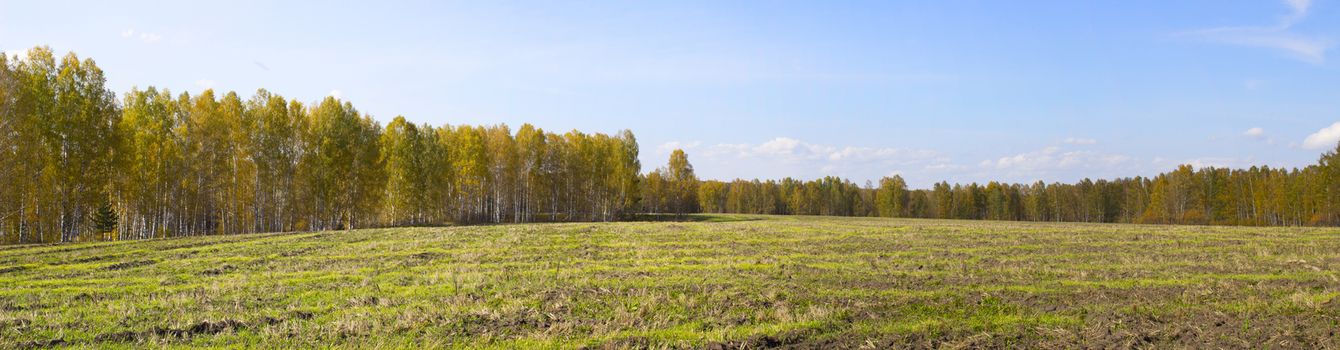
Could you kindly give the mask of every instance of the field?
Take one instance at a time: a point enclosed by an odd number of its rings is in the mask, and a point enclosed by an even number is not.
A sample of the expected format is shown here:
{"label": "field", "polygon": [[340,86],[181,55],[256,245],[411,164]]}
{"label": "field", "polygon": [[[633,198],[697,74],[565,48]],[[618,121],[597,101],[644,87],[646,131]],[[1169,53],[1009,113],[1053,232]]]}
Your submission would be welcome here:
{"label": "field", "polygon": [[1107,347],[1232,347],[1336,348],[1340,340],[1340,231],[1332,229],[1159,226],[756,216],[700,216],[698,221],[497,225],[199,237],[151,241],[0,247],[0,348],[180,346],[566,348],[670,348]]}

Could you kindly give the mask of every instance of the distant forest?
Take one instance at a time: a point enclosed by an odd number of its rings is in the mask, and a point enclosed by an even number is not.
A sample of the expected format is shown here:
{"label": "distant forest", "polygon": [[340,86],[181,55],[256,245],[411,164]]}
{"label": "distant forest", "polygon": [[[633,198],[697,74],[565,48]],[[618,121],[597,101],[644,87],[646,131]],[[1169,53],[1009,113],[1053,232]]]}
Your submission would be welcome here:
{"label": "distant forest", "polygon": [[937,183],[930,189],[909,190],[901,177],[884,177],[877,186],[861,186],[836,177],[826,177],[815,181],[783,180],[702,181],[698,189],[698,207],[690,209],[713,213],[786,214],[1034,221],[1275,226],[1333,226],[1340,221],[1340,156],[1332,150],[1323,156],[1319,164],[1300,169],[1281,169],[1254,167],[1246,170],[1208,167],[1199,169],[1186,165],[1151,178],[1139,177],[1108,180],[1083,180],[1077,183],[1050,183],[1014,184],[997,182],[961,184]]}
{"label": "distant forest", "polygon": [[699,212],[1013,220],[1246,225],[1333,225],[1340,222],[1340,158],[1335,150],[1324,154],[1318,164],[1301,169],[1254,168],[1243,170],[1182,167],[1159,176],[1048,184],[937,184],[931,189],[910,190],[899,176],[861,186],[844,179],[699,181],[684,151],[675,150],[666,165],[643,175],[635,135],[627,130],[611,135],[574,131],[558,134],[526,125],[514,130],[505,125],[486,126],[414,124],[399,116],[385,126],[333,96],[308,105],[262,90],[245,99],[233,92],[173,93],[152,87],[132,90],[117,100],[94,61],[71,53],[58,60],[49,48],[39,46],[17,61],[0,54],[0,242],[31,243],[135,239],[203,235],[425,225],[551,221],[612,221],[643,213],[683,214]]}

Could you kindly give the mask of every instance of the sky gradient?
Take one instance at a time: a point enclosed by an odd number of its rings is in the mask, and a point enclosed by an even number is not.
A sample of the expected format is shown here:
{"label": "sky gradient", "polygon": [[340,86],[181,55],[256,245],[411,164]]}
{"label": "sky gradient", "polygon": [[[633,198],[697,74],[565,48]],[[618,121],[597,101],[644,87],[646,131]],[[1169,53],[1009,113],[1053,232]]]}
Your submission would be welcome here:
{"label": "sky gradient", "polygon": [[109,87],[120,94],[135,86],[196,92],[206,88],[234,90],[247,97],[259,87],[307,102],[335,94],[384,122],[398,115],[427,124],[532,124],[550,131],[612,132],[632,128],[641,143],[644,171],[662,165],[673,147],[684,148],[703,179],[841,176],[861,183],[897,172],[918,188],[939,181],[1069,181],[1157,174],[1184,162],[1199,166],[1307,166],[1340,138],[1340,57],[1332,57],[1340,32],[1340,1],[935,1],[664,1],[286,2],[86,2],[4,0],[0,2],[0,50],[10,54],[41,44],[95,59],[107,74]]}

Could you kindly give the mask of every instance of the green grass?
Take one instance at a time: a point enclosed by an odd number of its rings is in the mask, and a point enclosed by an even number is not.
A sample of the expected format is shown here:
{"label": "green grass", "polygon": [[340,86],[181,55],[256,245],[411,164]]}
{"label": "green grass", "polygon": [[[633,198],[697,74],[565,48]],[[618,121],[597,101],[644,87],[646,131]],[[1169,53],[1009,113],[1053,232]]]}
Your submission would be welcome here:
{"label": "green grass", "polygon": [[292,347],[628,348],[887,347],[1335,347],[1340,329],[1340,231],[1331,229],[1159,226],[756,216],[698,216],[687,222],[582,223],[376,229],[336,232],[218,236],[147,241],[0,247],[0,348],[61,346],[139,348],[147,346]]}

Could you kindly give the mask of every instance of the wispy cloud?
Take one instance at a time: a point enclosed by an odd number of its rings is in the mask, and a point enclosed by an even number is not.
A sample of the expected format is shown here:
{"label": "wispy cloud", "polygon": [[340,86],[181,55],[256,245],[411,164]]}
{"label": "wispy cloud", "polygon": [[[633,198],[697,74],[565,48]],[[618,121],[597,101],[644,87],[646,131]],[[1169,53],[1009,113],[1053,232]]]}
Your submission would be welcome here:
{"label": "wispy cloud", "polygon": [[1252,157],[1241,158],[1233,157],[1201,157],[1187,160],[1174,164],[1165,164],[1166,170],[1170,170],[1177,165],[1185,164],[1190,165],[1195,168],[1206,168],[1210,167],[1221,168],[1245,168],[1260,164]]}
{"label": "wispy cloud", "polygon": [[1312,0],[1284,0],[1285,3],[1294,11],[1283,19],[1282,23],[1286,25],[1291,25],[1305,17],[1312,4]]}
{"label": "wispy cloud", "polygon": [[341,99],[342,97],[342,91],[338,89],[335,89],[330,91],[328,95],[337,99]]}
{"label": "wispy cloud", "polygon": [[810,143],[787,137],[779,137],[759,144],[717,144],[706,149],[706,155],[718,157],[753,158],[764,158],[776,161],[792,163],[807,161],[824,161],[841,162],[845,161],[860,162],[899,160],[922,160],[937,156],[935,151],[914,149],[826,145]]}
{"label": "wispy cloud", "polygon": [[1097,139],[1087,138],[1082,138],[1070,137],[1062,141],[1067,144],[1082,145],[1092,145],[1097,143]]}
{"label": "wispy cloud", "polygon": [[1189,34],[1211,41],[1242,46],[1257,47],[1282,50],[1298,59],[1309,63],[1318,64],[1324,63],[1326,52],[1332,45],[1319,39],[1306,37],[1283,30],[1275,28],[1231,27],[1227,28],[1214,28],[1193,32]]}
{"label": "wispy cloud", "polygon": [[213,80],[209,79],[201,79],[194,82],[197,86],[203,89],[210,89],[214,88],[217,82]]}
{"label": "wispy cloud", "polygon": [[1251,47],[1266,48],[1282,51],[1300,60],[1314,64],[1324,63],[1327,51],[1332,48],[1333,43],[1325,39],[1296,33],[1292,26],[1306,18],[1312,4],[1310,0],[1284,0],[1285,4],[1290,8],[1291,12],[1285,15],[1273,26],[1239,26],[1208,28],[1180,33],[1180,36],[1217,43]]}
{"label": "wispy cloud", "polygon": [[1276,145],[1275,138],[1268,134],[1263,128],[1259,127],[1252,127],[1242,132],[1242,135],[1248,138],[1259,142],[1264,141],[1268,145]]}
{"label": "wispy cloud", "polygon": [[161,41],[163,37],[157,33],[145,32],[139,32],[133,29],[126,29],[121,32],[121,37],[127,39],[132,39],[139,40],[145,43],[155,43]]}
{"label": "wispy cloud", "polygon": [[679,141],[671,141],[662,144],[658,146],[657,151],[662,154],[668,154],[672,152],[676,149],[691,150],[696,148],[701,145],[700,141],[681,142]]}
{"label": "wispy cloud", "polygon": [[1340,121],[1333,124],[1307,136],[1303,141],[1302,146],[1307,149],[1320,149],[1334,147],[1340,142]]}
{"label": "wispy cloud", "polygon": [[[1106,179],[1136,176],[1148,176],[1172,169],[1181,164],[1190,164],[1197,167],[1246,167],[1254,164],[1254,158],[1205,156],[1168,158],[1160,156],[1149,158],[1122,153],[1095,149],[1096,140],[1083,138],[1068,138],[1039,149],[1017,153],[997,153],[975,163],[956,161],[955,155],[935,150],[887,147],[841,146],[815,143],[788,137],[777,137],[758,143],[729,143],[707,144],[697,141],[672,141],[659,144],[654,155],[644,159],[644,164],[663,164],[666,154],[675,149],[684,149],[704,179],[728,180],[735,178],[774,178],[785,176],[808,179],[831,175],[850,179],[858,183],[898,173],[916,187],[923,188],[938,181],[971,182],[1002,181],[1016,183],[1030,183],[1036,181],[1076,181],[1083,178]],[[1340,140],[1340,123],[1336,123],[1333,139]],[[1252,128],[1243,134],[1253,137],[1258,133]],[[1263,128],[1259,131],[1261,139],[1269,139]]]}
{"label": "wispy cloud", "polygon": [[919,175],[926,175],[921,173],[946,170],[953,166],[949,159],[938,152],[925,149],[859,146],[846,146],[819,144],[788,137],[777,137],[760,143],[734,143],[704,144],[698,141],[672,141],[663,143],[657,147],[658,154],[663,155],[679,147],[689,153],[690,159],[707,172],[702,174],[705,178],[719,179],[744,178],[771,178],[780,174],[801,178],[813,178],[830,175],[848,178],[858,181],[871,180],[892,173],[900,173],[904,170],[914,170]]}
{"label": "wispy cloud", "polygon": [[1022,153],[993,160],[985,160],[980,163],[980,166],[1028,174],[1032,173],[1079,168],[1084,169],[1107,168],[1113,168],[1132,161],[1131,157],[1118,154],[1108,154],[1090,151],[1065,150],[1057,146],[1051,146],[1041,150]]}

